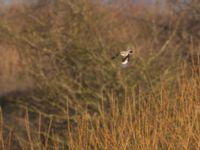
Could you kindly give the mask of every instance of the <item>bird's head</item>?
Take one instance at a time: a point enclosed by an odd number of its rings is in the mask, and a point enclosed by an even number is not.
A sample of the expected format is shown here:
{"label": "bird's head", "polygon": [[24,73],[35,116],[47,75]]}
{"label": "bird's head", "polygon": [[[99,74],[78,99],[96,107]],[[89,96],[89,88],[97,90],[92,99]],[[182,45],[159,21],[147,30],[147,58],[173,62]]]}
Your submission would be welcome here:
{"label": "bird's head", "polygon": [[127,49],[129,50],[127,50],[129,54],[132,54],[133,52],[134,51],[130,48]]}

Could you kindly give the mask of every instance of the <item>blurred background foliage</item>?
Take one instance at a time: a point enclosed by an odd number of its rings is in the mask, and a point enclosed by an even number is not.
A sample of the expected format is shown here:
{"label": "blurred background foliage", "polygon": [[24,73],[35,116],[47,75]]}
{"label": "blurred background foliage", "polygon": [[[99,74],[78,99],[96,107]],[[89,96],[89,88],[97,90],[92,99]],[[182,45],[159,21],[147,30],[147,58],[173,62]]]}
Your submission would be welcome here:
{"label": "blurred background foliage", "polygon": [[[119,1],[112,5],[108,5],[99,1],[89,0],[43,0],[31,4],[23,3],[18,3],[0,8],[0,38],[1,64],[5,63],[7,65],[1,65],[0,72],[1,76],[0,83],[0,87],[6,91],[1,93],[1,101],[3,108],[7,112],[11,110],[16,113],[12,108],[23,107],[27,107],[32,112],[38,112],[46,116],[53,115],[56,119],[57,123],[63,124],[69,107],[72,119],[77,116],[77,113],[81,115],[88,108],[92,115],[98,112],[98,105],[103,101],[108,105],[106,100],[116,95],[122,104],[125,96],[132,93],[139,94],[141,90],[148,95],[153,89],[155,96],[159,93],[160,87],[163,82],[168,85],[175,90],[177,85],[177,76],[182,77],[186,71],[189,79],[195,70],[190,70],[191,66],[199,65],[200,12],[199,11],[200,5],[199,1],[192,0],[187,2],[179,1],[167,1],[164,8],[159,6],[151,6],[132,3],[129,1]],[[121,59],[111,60],[112,56],[117,54],[122,50],[126,50],[129,46],[134,52],[128,67],[124,68],[120,67]],[[12,105],[11,109],[6,105]],[[6,77],[10,77],[9,82]]]}

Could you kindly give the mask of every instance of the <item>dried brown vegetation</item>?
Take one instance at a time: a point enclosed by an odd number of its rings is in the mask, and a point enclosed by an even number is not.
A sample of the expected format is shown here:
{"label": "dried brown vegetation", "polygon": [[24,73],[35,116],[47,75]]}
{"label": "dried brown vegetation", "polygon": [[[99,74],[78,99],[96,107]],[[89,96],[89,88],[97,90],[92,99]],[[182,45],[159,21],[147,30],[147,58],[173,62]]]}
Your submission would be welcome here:
{"label": "dried brown vegetation", "polygon": [[[169,8],[158,12],[158,7],[151,7],[139,5],[132,5],[127,2],[110,5],[103,4],[97,1],[79,0],[75,1],[67,0],[44,0],[36,3],[26,4],[21,3],[0,9],[0,91],[1,117],[0,124],[0,143],[1,149],[123,149],[200,149],[200,96],[199,92],[200,88],[200,68],[199,21],[200,17],[199,8],[199,2],[194,0],[189,3],[178,2],[172,6],[169,0]],[[111,60],[111,56],[128,47],[134,48],[134,54],[128,68],[121,68],[119,59]]]}

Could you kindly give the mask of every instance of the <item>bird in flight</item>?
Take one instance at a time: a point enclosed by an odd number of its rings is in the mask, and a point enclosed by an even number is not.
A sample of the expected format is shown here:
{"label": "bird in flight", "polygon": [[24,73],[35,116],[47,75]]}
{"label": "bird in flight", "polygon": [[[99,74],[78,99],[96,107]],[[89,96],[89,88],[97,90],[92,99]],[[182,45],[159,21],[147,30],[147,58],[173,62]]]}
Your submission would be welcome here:
{"label": "bird in flight", "polygon": [[133,51],[129,48],[128,47],[127,51],[123,51],[117,54],[110,59],[114,59],[117,58],[120,54],[122,56],[122,60],[121,64],[124,66],[126,66],[129,62],[130,58],[130,54],[131,55]]}

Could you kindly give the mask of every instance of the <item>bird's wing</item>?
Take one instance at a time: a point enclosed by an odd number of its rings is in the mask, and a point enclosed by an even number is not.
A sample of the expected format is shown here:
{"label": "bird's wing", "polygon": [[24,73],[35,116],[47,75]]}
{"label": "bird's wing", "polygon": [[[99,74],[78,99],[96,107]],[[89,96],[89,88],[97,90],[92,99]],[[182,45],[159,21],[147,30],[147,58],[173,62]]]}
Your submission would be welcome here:
{"label": "bird's wing", "polygon": [[127,51],[122,51],[121,53],[120,51],[120,55],[124,57],[126,57],[128,55]]}

